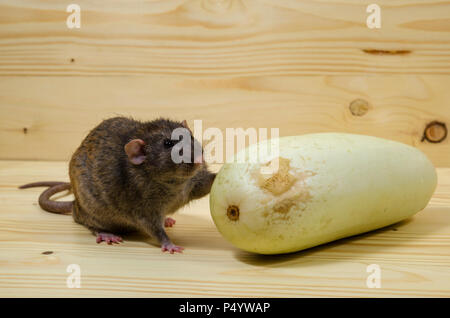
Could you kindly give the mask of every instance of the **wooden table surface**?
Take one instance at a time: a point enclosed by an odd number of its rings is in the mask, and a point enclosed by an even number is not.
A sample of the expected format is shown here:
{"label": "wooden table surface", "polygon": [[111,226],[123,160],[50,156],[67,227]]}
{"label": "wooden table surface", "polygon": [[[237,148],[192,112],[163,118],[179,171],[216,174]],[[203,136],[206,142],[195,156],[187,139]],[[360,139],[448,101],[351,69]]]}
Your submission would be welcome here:
{"label": "wooden table surface", "polygon": [[[42,180],[67,180],[67,162],[0,161],[0,297],[32,296],[37,297],[55,296],[70,297],[92,296],[135,297],[185,297],[229,296],[252,297],[351,296],[355,297],[450,296],[450,168],[438,168],[439,185],[428,207],[410,219],[383,229],[289,255],[269,256],[254,255],[237,249],[227,242],[216,229],[210,216],[207,198],[197,201],[175,215],[176,225],[167,231],[175,243],[186,248],[183,254],[163,254],[158,247],[154,246],[151,239],[139,235],[125,236],[124,244],[112,246],[97,243],[88,230],[74,222],[70,216],[56,215],[41,210],[36,202],[42,188],[18,190],[16,186],[28,182]],[[370,274],[366,270],[369,264],[378,264],[381,271],[381,288],[367,288],[366,281]],[[72,274],[66,271],[70,264],[79,264],[81,288],[67,288],[67,278]]]}

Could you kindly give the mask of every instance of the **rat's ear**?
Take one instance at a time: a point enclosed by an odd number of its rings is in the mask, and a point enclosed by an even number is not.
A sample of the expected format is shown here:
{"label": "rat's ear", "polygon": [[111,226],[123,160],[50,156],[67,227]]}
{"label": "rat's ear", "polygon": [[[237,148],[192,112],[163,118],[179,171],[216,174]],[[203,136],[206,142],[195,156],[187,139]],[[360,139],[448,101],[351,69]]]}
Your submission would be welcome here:
{"label": "rat's ear", "polygon": [[188,125],[186,120],[183,120],[182,122],[182,126],[185,128],[189,129]]}
{"label": "rat's ear", "polygon": [[127,155],[130,162],[135,165],[139,165],[143,163],[146,158],[144,149],[145,145],[144,141],[140,139],[134,139],[130,141],[124,146],[125,153],[127,154]]}

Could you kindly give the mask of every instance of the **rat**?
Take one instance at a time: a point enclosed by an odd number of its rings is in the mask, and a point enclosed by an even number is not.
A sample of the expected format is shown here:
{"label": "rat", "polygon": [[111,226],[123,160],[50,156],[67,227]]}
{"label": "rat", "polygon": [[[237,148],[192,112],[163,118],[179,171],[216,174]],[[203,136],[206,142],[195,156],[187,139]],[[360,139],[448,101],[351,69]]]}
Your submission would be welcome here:
{"label": "rat", "polygon": [[[181,252],[185,248],[172,244],[164,228],[173,226],[176,221],[168,216],[192,200],[200,198],[209,193],[216,174],[209,171],[203,157],[203,150],[200,144],[192,135],[186,121],[178,122],[163,118],[144,122],[125,117],[115,117],[103,121],[88,134],[71,158],[69,166],[70,183],[60,182],[36,182],[21,186],[22,189],[39,186],[50,187],[40,195],[39,202],[42,209],[53,213],[72,214],[74,221],[87,227],[97,238],[97,243],[104,241],[109,244],[123,242],[121,235],[139,230],[157,239],[163,252]],[[63,190],[72,190],[75,201],[50,201],[52,195]],[[172,139],[172,132],[178,128],[183,129],[188,133],[178,140]],[[172,151],[180,154],[181,162],[177,163],[172,158]],[[200,154],[196,153],[195,149],[200,149]]]}

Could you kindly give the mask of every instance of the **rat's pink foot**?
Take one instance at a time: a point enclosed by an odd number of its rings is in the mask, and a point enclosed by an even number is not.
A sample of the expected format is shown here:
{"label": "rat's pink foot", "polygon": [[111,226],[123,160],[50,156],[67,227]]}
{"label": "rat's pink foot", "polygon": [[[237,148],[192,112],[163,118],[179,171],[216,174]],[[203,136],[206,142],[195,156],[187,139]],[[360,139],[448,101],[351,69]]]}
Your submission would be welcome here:
{"label": "rat's pink foot", "polygon": [[98,232],[97,233],[96,243],[100,243],[103,241],[110,245],[114,243],[116,243],[118,244],[123,241],[121,237],[113,234],[112,233]]}
{"label": "rat's pink foot", "polygon": [[176,222],[176,220],[172,218],[168,217],[167,217],[164,222],[165,227],[172,227]]}
{"label": "rat's pink foot", "polygon": [[183,247],[174,245],[173,243],[166,243],[162,245],[161,249],[163,252],[167,251],[171,254],[174,254],[176,252],[183,253],[181,252],[185,249]]}

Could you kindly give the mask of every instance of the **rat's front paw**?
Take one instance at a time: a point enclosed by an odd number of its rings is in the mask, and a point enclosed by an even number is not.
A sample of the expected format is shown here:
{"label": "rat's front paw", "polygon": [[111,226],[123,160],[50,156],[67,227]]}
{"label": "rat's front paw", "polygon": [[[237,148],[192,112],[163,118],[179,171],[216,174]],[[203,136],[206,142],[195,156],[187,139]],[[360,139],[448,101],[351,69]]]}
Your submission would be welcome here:
{"label": "rat's front paw", "polygon": [[167,251],[171,254],[174,254],[175,252],[182,253],[182,252],[184,249],[183,247],[174,245],[173,243],[166,243],[162,245],[161,249],[163,252]]}

